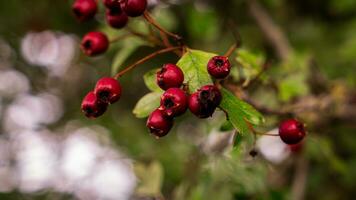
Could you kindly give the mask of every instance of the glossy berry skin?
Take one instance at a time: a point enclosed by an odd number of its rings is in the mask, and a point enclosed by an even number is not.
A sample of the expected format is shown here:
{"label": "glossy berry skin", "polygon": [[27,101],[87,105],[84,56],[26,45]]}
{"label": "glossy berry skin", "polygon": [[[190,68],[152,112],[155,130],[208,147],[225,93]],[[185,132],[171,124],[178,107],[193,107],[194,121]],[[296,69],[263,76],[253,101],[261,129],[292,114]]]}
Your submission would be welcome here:
{"label": "glossy berry skin", "polygon": [[165,115],[166,116],[170,118],[176,117],[180,115],[184,114],[188,107],[188,98],[186,94],[182,89],[176,88],[169,88],[161,97],[161,98],[159,110],[161,110]]}
{"label": "glossy berry skin", "polygon": [[124,0],[123,7],[122,7],[124,11],[127,15],[131,17],[135,17],[139,16],[143,14],[147,7],[147,0]]}
{"label": "glossy berry skin", "polygon": [[121,85],[120,84],[116,79],[109,77],[104,77],[97,81],[94,91],[95,95],[97,96],[97,98],[106,103],[110,103],[111,104],[116,102],[120,99],[122,91]]}
{"label": "glossy berry skin", "polygon": [[114,6],[109,7],[111,8],[106,9],[106,20],[109,25],[113,28],[119,29],[125,27],[128,22],[128,17],[126,13],[122,11],[120,4],[114,4]]}
{"label": "glossy berry skin", "polygon": [[167,118],[163,112],[163,111],[157,109],[151,113],[147,121],[146,125],[149,129],[151,133],[152,134],[157,137],[159,138],[164,136],[168,134],[171,129],[173,125],[173,120],[169,118]]}
{"label": "glossy berry skin", "polygon": [[206,85],[201,88],[196,92],[190,95],[189,99],[189,103],[188,106],[190,111],[195,115],[200,118],[207,118],[212,116],[215,111],[217,106],[219,106],[220,103],[222,99],[221,93],[217,87],[213,85]]}
{"label": "glossy berry skin", "polygon": [[209,61],[207,65],[207,69],[210,75],[215,78],[218,79],[223,79],[227,77],[229,75],[231,67],[228,57],[222,56],[213,56]]}
{"label": "glossy berry skin", "polygon": [[72,10],[77,19],[82,22],[85,21],[86,21],[94,17],[97,12],[98,8],[97,4],[95,0],[77,0],[73,3],[72,8]]}
{"label": "glossy berry skin", "polygon": [[106,52],[109,46],[109,42],[108,38],[104,33],[100,32],[88,32],[83,38],[81,44],[81,48],[84,53],[89,56],[95,56],[103,53]]}
{"label": "glossy berry skin", "polygon": [[166,90],[170,88],[180,88],[183,83],[184,79],[184,75],[182,71],[179,67],[174,64],[165,64],[161,69],[161,70],[157,72],[156,77],[156,81],[158,85],[161,89]]}
{"label": "glossy berry skin", "polygon": [[287,144],[296,144],[302,141],[302,140],[305,136],[305,130],[304,125],[300,122],[294,119],[289,119],[280,123],[279,128],[279,134],[282,141]]}
{"label": "glossy berry skin", "polygon": [[122,0],[103,0],[103,2],[105,6],[105,7],[109,8],[113,8],[119,6],[120,6],[120,1]]}
{"label": "glossy berry skin", "polygon": [[82,112],[84,113],[86,117],[91,118],[96,118],[102,115],[106,111],[108,104],[105,103],[99,100],[96,96],[93,91],[92,91],[88,93],[84,98],[81,105]]}

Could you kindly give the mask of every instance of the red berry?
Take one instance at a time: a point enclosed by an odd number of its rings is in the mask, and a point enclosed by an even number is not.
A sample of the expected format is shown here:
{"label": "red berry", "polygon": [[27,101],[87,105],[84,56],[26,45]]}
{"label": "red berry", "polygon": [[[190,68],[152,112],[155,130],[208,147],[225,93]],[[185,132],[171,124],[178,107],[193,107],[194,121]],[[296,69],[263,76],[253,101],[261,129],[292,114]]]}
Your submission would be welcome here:
{"label": "red berry", "polygon": [[302,151],[303,147],[303,142],[300,142],[296,144],[292,144],[288,145],[288,147],[292,153],[298,153]]}
{"label": "red berry", "polygon": [[187,109],[188,105],[188,99],[186,94],[182,89],[176,88],[170,88],[162,95],[159,109],[168,117],[173,118],[171,117],[176,117],[180,115],[184,114]]}
{"label": "red berry", "polygon": [[115,79],[110,77],[105,77],[98,80],[95,87],[94,92],[96,94],[97,98],[104,102],[109,103],[111,104],[116,102],[120,99],[122,90],[120,83]]}
{"label": "red berry", "polygon": [[146,9],[147,5],[147,0],[124,0],[123,7],[122,7],[124,11],[128,16],[132,17],[136,17],[142,15]]}
{"label": "red berry", "polygon": [[210,75],[215,78],[219,79],[223,79],[227,77],[229,75],[231,67],[228,57],[222,56],[215,56],[209,60],[207,67],[207,69]]}
{"label": "red berry", "polygon": [[128,22],[128,18],[127,14],[122,11],[120,4],[112,6],[106,10],[106,20],[107,22],[111,27],[119,29],[124,27]]}
{"label": "red berry", "polygon": [[120,6],[120,0],[103,0],[104,5],[108,8],[112,8],[115,7]]}
{"label": "red berry", "polygon": [[184,80],[184,75],[182,71],[179,67],[174,64],[165,64],[161,69],[161,70],[157,72],[156,77],[158,79],[156,79],[158,86],[164,90],[166,90],[170,88],[180,88]]}
{"label": "red berry", "polygon": [[103,102],[98,99],[97,98],[93,91],[92,91],[88,93],[84,98],[81,105],[82,112],[89,118],[96,118],[100,116],[105,112],[107,108],[107,104]]}
{"label": "red berry", "polygon": [[294,119],[289,119],[282,122],[279,127],[279,133],[281,140],[287,144],[296,144],[300,142],[304,138],[306,133],[305,132],[304,125],[298,121]]}
{"label": "red berry", "polygon": [[158,109],[157,109],[151,113],[147,121],[147,123],[146,125],[149,129],[151,133],[157,137],[162,137],[168,134],[168,133],[171,129],[173,125],[173,120],[166,117],[162,111]]}
{"label": "red berry", "polygon": [[189,98],[189,104],[188,106],[191,112],[195,115],[200,118],[207,118],[211,116],[215,112],[216,108],[220,103],[222,98],[219,89],[217,88],[213,85],[206,85],[201,88],[196,92],[192,94]]}
{"label": "red berry", "polygon": [[94,0],[77,0],[73,3],[72,8],[72,10],[78,20],[82,22],[90,19],[94,17],[98,9],[97,6],[98,8],[96,1]]}
{"label": "red berry", "polygon": [[94,56],[103,53],[107,50],[109,46],[109,42],[108,38],[104,33],[100,32],[88,32],[83,38],[81,44],[81,48],[84,53],[89,56]]}

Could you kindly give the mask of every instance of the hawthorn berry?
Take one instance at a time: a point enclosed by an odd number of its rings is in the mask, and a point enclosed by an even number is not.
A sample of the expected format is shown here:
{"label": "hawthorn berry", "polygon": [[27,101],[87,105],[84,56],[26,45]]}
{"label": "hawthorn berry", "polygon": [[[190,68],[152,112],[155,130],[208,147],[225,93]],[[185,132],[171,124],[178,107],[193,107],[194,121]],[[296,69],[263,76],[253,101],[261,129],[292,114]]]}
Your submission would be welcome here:
{"label": "hawthorn berry", "polygon": [[223,79],[227,77],[229,75],[231,67],[228,57],[222,56],[213,56],[209,61],[207,65],[207,69],[210,75],[215,78],[218,79]]}
{"label": "hawthorn berry", "polygon": [[119,6],[120,6],[120,0],[103,0],[103,2],[105,6],[105,7],[109,8],[113,8]]}
{"label": "hawthorn berry", "polygon": [[98,8],[97,3],[95,0],[77,0],[73,3],[72,8],[72,10],[77,19],[82,22],[85,21],[86,21],[94,17],[97,12]]}
{"label": "hawthorn berry", "polygon": [[159,110],[163,111],[164,114],[168,117],[173,118],[171,117],[176,117],[183,114],[187,110],[188,104],[188,98],[186,94],[182,89],[176,88],[169,88],[161,97],[161,98]]}
{"label": "hawthorn berry", "polygon": [[289,119],[280,123],[279,128],[279,135],[282,141],[286,143],[287,144],[296,144],[300,142],[305,136],[305,129],[303,124],[295,119]]}
{"label": "hawthorn berry", "polygon": [[89,118],[96,118],[100,116],[105,113],[106,110],[108,105],[107,103],[103,102],[98,99],[93,91],[91,91],[85,96],[82,102],[81,107],[82,112]]}
{"label": "hawthorn berry", "polygon": [[212,85],[208,85],[201,87],[198,91],[190,95],[189,100],[188,106],[191,112],[195,115],[200,118],[207,118],[211,116],[215,112],[217,105],[218,107],[222,99],[222,97],[220,91],[216,86]]}
{"label": "hawthorn berry", "polygon": [[97,97],[97,98],[106,103],[110,103],[111,104],[116,102],[120,99],[122,90],[120,83],[116,79],[109,77],[105,77],[98,80],[95,87],[94,92]]}
{"label": "hawthorn berry", "polygon": [[142,15],[146,9],[147,5],[147,0],[124,0],[122,6],[124,7],[122,7],[124,11],[128,16],[132,17],[136,17]]}
{"label": "hawthorn berry", "polygon": [[173,120],[169,118],[167,118],[163,112],[162,110],[156,109],[150,115],[147,121],[147,123],[146,125],[149,129],[151,133],[152,134],[159,138],[164,136],[168,134],[168,133],[171,129],[173,125]]}
{"label": "hawthorn berry", "polygon": [[161,69],[161,70],[157,72],[156,77],[156,81],[158,85],[161,89],[166,90],[170,88],[180,88],[183,83],[184,79],[184,75],[182,71],[177,65],[173,64],[165,64]]}
{"label": "hawthorn berry", "polygon": [[107,36],[104,33],[100,32],[88,32],[83,38],[81,44],[81,48],[84,53],[89,56],[93,56],[98,55],[105,52],[108,49],[109,45],[109,40]]}
{"label": "hawthorn berry", "polygon": [[119,4],[113,4],[113,5],[106,9],[106,20],[107,22],[111,27],[119,29],[124,27],[128,22],[128,17],[126,13],[122,11],[121,5]]}

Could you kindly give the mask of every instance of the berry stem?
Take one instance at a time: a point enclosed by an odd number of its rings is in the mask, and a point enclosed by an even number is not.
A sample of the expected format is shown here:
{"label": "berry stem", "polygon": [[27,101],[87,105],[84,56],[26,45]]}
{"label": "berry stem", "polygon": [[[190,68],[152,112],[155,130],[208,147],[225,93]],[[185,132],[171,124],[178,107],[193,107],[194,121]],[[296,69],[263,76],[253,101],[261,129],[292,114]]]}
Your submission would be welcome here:
{"label": "berry stem", "polygon": [[116,79],[120,77],[129,71],[133,69],[137,66],[144,63],[145,62],[161,54],[165,53],[170,52],[181,49],[183,47],[167,47],[169,48],[162,49],[155,52],[139,60],[133,64],[127,67],[115,75],[114,78]]}
{"label": "berry stem", "polygon": [[235,44],[231,45],[231,46],[225,54],[224,56],[226,57],[230,57],[232,54],[237,48],[238,47],[237,44]]}
{"label": "berry stem", "polygon": [[130,33],[125,33],[127,34],[120,35],[115,37],[111,39],[110,38],[110,43],[114,43],[125,38],[132,36],[132,34]]}
{"label": "berry stem", "polygon": [[259,135],[274,136],[279,136],[279,134],[262,133],[255,130],[251,123],[245,119],[244,120],[248,126],[248,127],[253,134],[255,135],[253,136]]}
{"label": "berry stem", "polygon": [[169,36],[173,37],[175,40],[180,41],[182,40],[182,37],[176,34],[170,32],[166,30],[157,23],[152,17],[148,11],[145,11],[143,15],[144,17],[147,21],[148,22],[155,27],[160,31]]}

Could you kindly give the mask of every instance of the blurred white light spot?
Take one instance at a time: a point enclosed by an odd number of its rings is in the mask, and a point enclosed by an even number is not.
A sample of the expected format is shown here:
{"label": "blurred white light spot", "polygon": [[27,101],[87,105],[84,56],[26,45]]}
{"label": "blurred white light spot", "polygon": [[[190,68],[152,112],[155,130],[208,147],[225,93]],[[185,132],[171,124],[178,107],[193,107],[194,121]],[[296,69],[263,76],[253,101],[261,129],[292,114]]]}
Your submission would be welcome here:
{"label": "blurred white light spot", "polygon": [[30,88],[29,81],[26,76],[19,72],[14,70],[8,70],[4,71],[0,71],[0,96],[9,97],[15,96],[16,95],[20,93],[24,93],[29,91]]}
{"label": "blurred white light spot", "polygon": [[77,53],[78,49],[76,40],[74,36],[68,35],[61,33],[56,33],[49,31],[45,31],[37,33],[32,32],[27,34],[23,39],[21,45],[21,50],[22,54],[26,61],[33,65],[37,65],[48,69],[51,75],[57,76],[61,76],[65,73],[75,57]]}
{"label": "blurred white light spot", "polygon": [[[264,157],[269,161],[273,163],[278,164],[282,162],[290,155],[290,151],[288,150],[287,146],[280,138],[280,137],[264,135],[258,139],[257,144],[259,150]],[[267,133],[271,134],[278,134],[278,129],[273,129],[273,130]]]}

